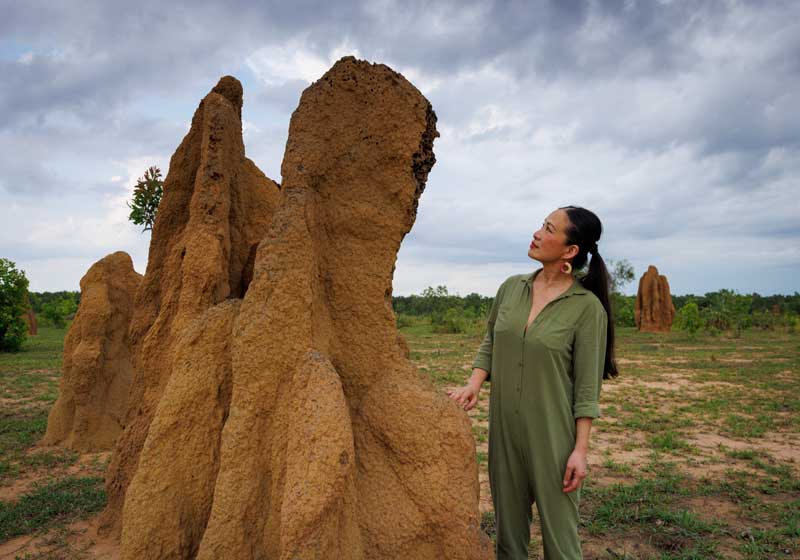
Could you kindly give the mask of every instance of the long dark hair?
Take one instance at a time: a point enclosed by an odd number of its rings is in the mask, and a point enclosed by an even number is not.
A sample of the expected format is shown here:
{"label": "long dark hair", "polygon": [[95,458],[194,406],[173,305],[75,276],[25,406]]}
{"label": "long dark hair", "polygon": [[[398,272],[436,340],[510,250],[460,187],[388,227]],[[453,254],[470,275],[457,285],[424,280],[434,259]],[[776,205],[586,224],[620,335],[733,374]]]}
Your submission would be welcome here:
{"label": "long dark hair", "polygon": [[584,267],[591,253],[588,271],[580,280],[583,286],[595,294],[600,301],[607,314],[607,340],[603,378],[607,379],[618,376],[618,372],[614,352],[614,322],[610,300],[610,293],[611,281],[607,268],[597,249],[597,245],[602,233],[602,225],[598,217],[592,212],[581,207],[573,206],[567,206],[559,208],[566,212],[570,223],[566,230],[567,242],[568,246],[574,244],[579,247],[579,251],[572,261],[572,265],[575,270],[579,270]]}

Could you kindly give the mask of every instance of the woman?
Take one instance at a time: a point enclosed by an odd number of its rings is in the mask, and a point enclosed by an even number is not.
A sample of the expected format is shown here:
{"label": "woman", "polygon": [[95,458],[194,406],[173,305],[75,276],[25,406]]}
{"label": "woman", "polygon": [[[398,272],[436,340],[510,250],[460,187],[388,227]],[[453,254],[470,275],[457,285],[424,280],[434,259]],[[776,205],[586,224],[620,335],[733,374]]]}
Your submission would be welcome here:
{"label": "woman", "polygon": [[[543,265],[532,274],[511,276],[501,284],[487,320],[488,330],[474,361],[472,375],[466,386],[447,393],[467,411],[476,405],[483,380],[492,380],[489,409],[489,475],[497,532],[497,559],[527,559],[532,517],[531,506],[535,501],[540,515],[545,559],[582,559],[578,528],[579,487],[587,472],[587,455],[592,419],[599,416],[599,395],[602,380],[618,375],[613,353],[614,336],[609,297],[609,274],[596,246],[603,227],[595,214],[581,207],[567,206],[552,212],[534,234],[528,255]],[[587,275],[579,279],[574,275],[590,260]]]}

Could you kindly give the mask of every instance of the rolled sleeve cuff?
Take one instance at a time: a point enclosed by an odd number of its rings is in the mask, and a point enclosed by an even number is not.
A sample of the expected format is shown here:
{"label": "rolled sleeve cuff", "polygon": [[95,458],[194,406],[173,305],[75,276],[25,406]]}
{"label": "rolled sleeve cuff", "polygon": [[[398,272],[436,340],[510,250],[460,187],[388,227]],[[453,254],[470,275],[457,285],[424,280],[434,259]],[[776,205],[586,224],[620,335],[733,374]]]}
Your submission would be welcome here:
{"label": "rolled sleeve cuff", "polygon": [[579,403],[574,406],[573,415],[575,419],[583,417],[596,418],[600,417],[600,410],[598,402],[588,402],[586,403]]}
{"label": "rolled sleeve cuff", "polygon": [[486,380],[489,380],[491,375],[491,361],[488,357],[480,356],[473,361],[472,368],[478,368],[483,370],[487,372],[487,376]]}

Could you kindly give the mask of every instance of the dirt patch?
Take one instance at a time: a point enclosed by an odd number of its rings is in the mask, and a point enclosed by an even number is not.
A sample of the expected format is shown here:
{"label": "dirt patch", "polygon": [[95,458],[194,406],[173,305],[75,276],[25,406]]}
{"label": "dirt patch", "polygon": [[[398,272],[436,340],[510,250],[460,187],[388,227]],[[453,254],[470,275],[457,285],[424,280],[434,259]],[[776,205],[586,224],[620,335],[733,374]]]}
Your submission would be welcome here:
{"label": "dirt patch", "polygon": [[664,358],[660,360],[659,361],[672,364],[674,363],[681,364],[687,363],[690,361],[686,358],[677,358],[671,357],[673,358]]}
{"label": "dirt patch", "polygon": [[32,404],[37,404],[35,397],[11,398],[4,397],[0,397],[0,406],[5,410],[19,406],[29,406]]}
{"label": "dirt patch", "polygon": [[15,500],[29,490],[36,481],[47,479],[47,473],[40,473],[39,475],[35,474],[25,475],[10,482],[10,484],[4,486],[0,486],[0,501],[6,502]]}
{"label": "dirt patch", "polygon": [[715,433],[694,433],[689,436],[690,442],[702,450],[715,454],[719,454],[719,447],[723,446],[735,450],[756,450],[765,452],[780,461],[794,463],[800,462],[800,446],[797,445],[796,438],[785,439],[761,438],[754,439],[749,441],[734,439]]}
{"label": "dirt patch", "polygon": [[659,557],[659,551],[647,542],[647,538],[643,536],[634,537],[636,536],[616,537],[610,544],[607,536],[603,536],[595,537],[589,536],[584,538],[582,547],[585,560],[606,560],[609,558],[622,558],[629,559],[650,558]]}
{"label": "dirt patch", "polygon": [[678,505],[696,514],[700,517],[709,521],[713,521],[723,519],[727,520],[736,519],[739,515],[739,507],[733,503],[723,498],[716,496],[692,496]]}
{"label": "dirt patch", "polygon": [[41,555],[48,558],[58,558],[102,560],[118,560],[121,556],[120,546],[112,539],[98,535],[95,518],[83,520],[58,528],[33,535],[27,535],[15,538],[0,544],[0,560],[9,560],[23,557],[27,555]]}
{"label": "dirt patch", "polygon": [[620,357],[616,359],[618,365],[643,365],[646,363],[644,360],[634,359]]}
{"label": "dirt patch", "polygon": [[692,381],[684,377],[679,377],[675,376],[668,381],[636,381],[632,386],[637,387],[641,386],[652,389],[658,389],[676,393],[678,390],[691,385]]}
{"label": "dirt patch", "polygon": [[710,346],[673,346],[672,348],[677,352],[700,352],[712,350],[722,350],[727,348],[723,346]]}
{"label": "dirt patch", "polygon": [[35,546],[35,541],[42,539],[40,537],[25,535],[10,540],[0,544],[0,559],[14,559],[19,555],[23,555]]}
{"label": "dirt patch", "polygon": [[97,524],[95,519],[89,519],[71,525],[71,528],[78,532],[78,534],[74,541],[75,548],[80,549],[86,549],[92,559],[103,560],[116,560],[121,557],[120,545],[114,539],[99,535],[97,531]]}

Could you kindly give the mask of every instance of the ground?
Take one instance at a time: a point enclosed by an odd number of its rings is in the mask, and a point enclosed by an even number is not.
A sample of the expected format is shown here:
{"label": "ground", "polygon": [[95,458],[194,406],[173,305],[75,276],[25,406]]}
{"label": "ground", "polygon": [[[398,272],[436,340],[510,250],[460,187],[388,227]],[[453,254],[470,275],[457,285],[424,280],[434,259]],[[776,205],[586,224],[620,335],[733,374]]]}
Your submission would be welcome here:
{"label": "ground", "polygon": [[[586,558],[639,559],[749,558],[800,558],[800,337],[796,334],[758,331],[690,337],[683,333],[640,333],[632,329],[617,329],[617,349],[620,377],[604,383],[601,400],[601,418],[593,423],[588,475],[583,492],[580,529]],[[410,344],[412,361],[442,390],[463,384],[469,376],[479,336],[433,334],[426,324],[402,328]],[[470,412],[480,468],[481,508],[485,527],[491,532],[493,517],[487,469],[489,384],[484,384],[478,405]],[[538,517],[534,515],[530,558],[542,558]]]}
{"label": "ground", "polygon": [[[604,384],[600,418],[593,423],[589,474],[583,490],[581,533],[586,558],[620,559],[769,558],[800,558],[800,336],[791,333],[747,331],[741,334],[699,335],[693,339],[683,333],[647,334],[620,328],[617,349],[621,377]],[[106,503],[102,480],[110,454],[80,454],[36,444],[46,429],[47,414],[57,396],[65,330],[42,328],[19,354],[0,354],[0,559],[69,559],[114,557],[115,546],[95,535],[91,521]],[[401,329],[409,343],[412,361],[440,392],[463,383],[469,378],[471,362],[480,340],[479,336],[432,333],[429,325],[422,322]],[[492,535],[493,515],[486,468],[489,384],[485,383],[478,406],[468,413],[473,425],[481,483],[481,509],[484,529]],[[542,557],[537,517],[533,520],[530,558]]]}

